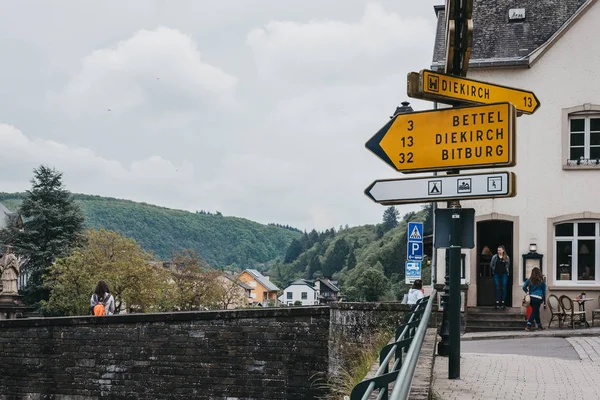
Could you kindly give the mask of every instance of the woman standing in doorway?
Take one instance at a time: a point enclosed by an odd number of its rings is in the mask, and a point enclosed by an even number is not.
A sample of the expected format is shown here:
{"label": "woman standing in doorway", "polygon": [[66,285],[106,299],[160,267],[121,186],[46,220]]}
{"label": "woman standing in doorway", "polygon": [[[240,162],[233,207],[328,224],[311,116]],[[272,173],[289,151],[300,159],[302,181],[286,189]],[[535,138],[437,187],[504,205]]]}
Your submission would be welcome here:
{"label": "woman standing in doorway", "polygon": [[507,286],[510,269],[510,259],[506,252],[504,245],[498,245],[497,252],[492,258],[490,264],[494,278],[495,288],[495,300],[496,298],[495,308],[505,308]]}
{"label": "woman standing in doorway", "polygon": [[541,271],[538,267],[532,269],[530,278],[526,280],[523,286],[523,291],[530,294],[532,311],[527,323],[525,330],[530,331],[533,327],[533,322],[537,323],[538,329],[542,330],[543,329],[540,318],[540,307],[542,303],[546,305],[546,286]]}

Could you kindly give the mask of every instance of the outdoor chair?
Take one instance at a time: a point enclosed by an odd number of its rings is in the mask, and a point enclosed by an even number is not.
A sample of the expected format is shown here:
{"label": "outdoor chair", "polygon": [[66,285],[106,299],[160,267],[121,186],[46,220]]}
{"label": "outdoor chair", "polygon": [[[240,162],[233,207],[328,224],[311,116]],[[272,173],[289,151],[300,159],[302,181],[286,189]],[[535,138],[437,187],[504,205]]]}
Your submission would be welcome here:
{"label": "outdoor chair", "polygon": [[570,317],[571,323],[571,328],[574,329],[575,317],[579,317],[580,321],[585,311],[576,311],[574,307],[574,303],[572,299],[566,295],[562,295],[559,300],[563,310],[565,314],[565,320]]}
{"label": "outdoor chair", "polygon": [[599,308],[592,310],[592,326],[594,326],[594,320],[596,316],[599,316],[600,318],[600,296],[599,294],[598,301],[598,306]]}
{"label": "outdoor chair", "polygon": [[565,318],[565,313],[560,303],[559,298],[553,294],[548,297],[548,303],[551,313],[551,318],[548,327],[549,329],[551,324],[556,316],[559,324],[559,328],[562,328],[562,323]]}

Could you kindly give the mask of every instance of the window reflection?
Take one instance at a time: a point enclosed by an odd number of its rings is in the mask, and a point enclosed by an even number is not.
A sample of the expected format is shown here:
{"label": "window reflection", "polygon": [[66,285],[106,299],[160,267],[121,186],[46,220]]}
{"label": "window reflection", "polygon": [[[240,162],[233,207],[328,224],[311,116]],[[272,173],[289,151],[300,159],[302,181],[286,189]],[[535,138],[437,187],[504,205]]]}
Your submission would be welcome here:
{"label": "window reflection", "polygon": [[556,277],[557,280],[571,280],[572,250],[571,245],[571,241],[558,241],[556,247],[556,258],[557,262]]}

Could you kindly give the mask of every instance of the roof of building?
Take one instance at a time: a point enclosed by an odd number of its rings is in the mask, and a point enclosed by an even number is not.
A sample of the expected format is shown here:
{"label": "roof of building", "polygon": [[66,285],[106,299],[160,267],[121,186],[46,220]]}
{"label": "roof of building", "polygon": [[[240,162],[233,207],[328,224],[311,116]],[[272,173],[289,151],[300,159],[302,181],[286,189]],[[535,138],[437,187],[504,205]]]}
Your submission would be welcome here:
{"label": "roof of building", "polygon": [[323,283],[331,289],[332,291],[339,292],[339,289],[336,284],[338,283],[336,281],[335,283],[328,279],[324,278],[319,278],[318,280]]}
{"label": "roof of building", "polygon": [[247,272],[251,275],[264,287],[268,290],[271,291],[276,291],[280,290],[278,287],[271,282],[263,275],[258,271],[253,269],[246,269],[245,272]]}
{"label": "roof of building", "polygon": [[238,279],[234,276],[231,276],[231,275],[227,273],[223,273],[224,276],[232,282],[240,286],[246,290],[252,290],[252,287]]}
{"label": "roof of building", "polygon": [[[548,44],[556,38],[556,34],[566,27],[595,0],[521,0],[517,2],[513,0],[499,0],[495,1],[479,0],[473,0],[473,44],[470,58],[469,67],[478,67],[530,65],[532,53]],[[445,58],[445,35],[446,23],[444,6],[434,6],[438,19],[433,58],[431,68],[435,70],[443,69]],[[518,20],[509,20],[509,9],[525,9],[525,18]]]}
{"label": "roof of building", "polygon": [[294,281],[289,285],[307,285],[312,287],[314,282],[309,280],[303,279],[299,279],[295,281]]}

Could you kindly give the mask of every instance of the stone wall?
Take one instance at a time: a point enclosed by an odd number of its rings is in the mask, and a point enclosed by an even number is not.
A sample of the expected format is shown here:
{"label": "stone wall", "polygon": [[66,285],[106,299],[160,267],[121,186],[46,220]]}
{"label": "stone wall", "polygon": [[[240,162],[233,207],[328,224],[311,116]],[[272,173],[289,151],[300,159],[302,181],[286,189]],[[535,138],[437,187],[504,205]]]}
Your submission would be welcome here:
{"label": "stone wall", "polygon": [[55,318],[0,321],[0,399],[41,398],[76,399],[104,397],[118,399],[190,399],[312,399],[318,396],[311,384],[311,376],[328,371],[329,307],[287,308],[160,314],[143,314],[96,317]]}
{"label": "stone wall", "polygon": [[349,372],[352,367],[352,363],[362,350],[371,350],[382,338],[386,342],[391,338],[397,326],[402,322],[404,315],[410,311],[410,306],[398,303],[347,303],[338,303],[331,305],[331,325],[329,343],[329,375],[338,375],[341,369]]}
{"label": "stone wall", "polygon": [[373,348],[377,332],[392,332],[410,307],[397,303],[339,303],[331,306],[291,307],[203,312],[121,315],[106,317],[77,317],[0,321],[0,399],[87,399],[91,398],[134,399],[268,399],[314,399],[323,394],[317,388],[350,360],[357,350]]}

